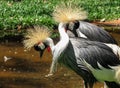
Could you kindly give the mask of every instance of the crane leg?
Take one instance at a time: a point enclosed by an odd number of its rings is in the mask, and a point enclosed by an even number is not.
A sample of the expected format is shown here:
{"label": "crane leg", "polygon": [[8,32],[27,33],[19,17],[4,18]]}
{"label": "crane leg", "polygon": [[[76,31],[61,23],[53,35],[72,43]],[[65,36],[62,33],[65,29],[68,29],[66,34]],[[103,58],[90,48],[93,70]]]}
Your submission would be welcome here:
{"label": "crane leg", "polygon": [[88,83],[85,81],[83,81],[84,85],[84,88],[88,88]]}
{"label": "crane leg", "polygon": [[53,75],[53,73],[55,73],[57,69],[57,61],[55,60],[53,60],[51,65],[49,74],[47,75],[45,75],[45,77],[49,77]]}
{"label": "crane leg", "polygon": [[95,83],[89,83],[89,88],[93,88],[93,84]]}
{"label": "crane leg", "polygon": [[105,82],[104,83],[104,87],[102,88],[108,88]]}

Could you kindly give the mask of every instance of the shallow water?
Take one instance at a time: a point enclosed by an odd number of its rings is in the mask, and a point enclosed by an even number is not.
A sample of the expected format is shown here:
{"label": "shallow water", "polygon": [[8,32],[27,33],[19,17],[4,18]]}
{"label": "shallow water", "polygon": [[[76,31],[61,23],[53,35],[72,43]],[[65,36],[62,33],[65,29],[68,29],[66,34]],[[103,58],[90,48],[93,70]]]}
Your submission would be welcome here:
{"label": "shallow water", "polygon": [[[45,52],[42,58],[39,58],[39,53],[32,49],[30,51],[26,51],[23,47],[22,43],[18,41],[16,42],[12,42],[8,40],[4,41],[6,42],[1,42],[0,47],[0,88],[83,88],[83,86],[82,79],[72,71],[71,70],[66,68],[67,67],[58,66],[58,70],[54,76],[46,78],[46,77],[44,76],[48,74],[51,61],[52,56],[51,53],[50,53],[46,51]],[[115,33],[111,33],[118,42],[120,46],[120,34]],[[103,88],[103,84],[101,83],[96,83],[94,87],[95,88]],[[5,61],[5,55],[8,59],[9,57],[9,60]]]}

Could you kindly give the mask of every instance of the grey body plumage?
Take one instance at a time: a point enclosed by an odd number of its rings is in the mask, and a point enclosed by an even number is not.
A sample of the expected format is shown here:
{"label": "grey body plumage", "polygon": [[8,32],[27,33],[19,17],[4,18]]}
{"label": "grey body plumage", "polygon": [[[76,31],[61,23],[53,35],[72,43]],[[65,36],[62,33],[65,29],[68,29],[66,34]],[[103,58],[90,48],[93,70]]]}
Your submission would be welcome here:
{"label": "grey body plumage", "polygon": [[[109,47],[102,43],[93,41],[90,41],[86,39],[80,38],[70,38],[70,41],[67,48],[66,48],[63,53],[62,51],[60,58],[59,56],[59,63],[62,63],[73,70],[79,75],[82,77],[86,84],[90,86],[92,88],[94,83],[97,81],[98,81],[93,75],[89,69],[84,65],[81,63],[81,59],[86,61],[88,63],[94,68],[96,69],[100,69],[98,65],[98,63],[102,64],[100,65],[107,69],[112,69],[108,66],[115,66],[120,65],[120,60],[119,62],[118,58]],[[110,88],[118,88],[115,86],[119,86],[120,88],[120,85],[116,83],[117,84],[113,86],[115,87],[110,87],[112,86],[108,85],[116,82],[109,82],[105,80],[104,81],[108,84],[106,85]]]}

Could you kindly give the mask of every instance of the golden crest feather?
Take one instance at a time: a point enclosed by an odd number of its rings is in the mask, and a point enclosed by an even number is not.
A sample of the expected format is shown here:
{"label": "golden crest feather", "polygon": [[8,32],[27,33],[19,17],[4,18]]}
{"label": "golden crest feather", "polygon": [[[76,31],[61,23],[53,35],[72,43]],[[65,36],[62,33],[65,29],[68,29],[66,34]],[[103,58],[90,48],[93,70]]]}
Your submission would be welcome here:
{"label": "golden crest feather", "polygon": [[83,10],[83,9],[78,7],[77,5],[73,5],[72,3],[66,4],[62,3],[64,4],[57,5],[54,10],[53,13],[53,17],[56,22],[69,22],[77,20],[83,20],[87,18],[87,12]]}
{"label": "golden crest feather", "polygon": [[24,37],[25,39],[23,41],[24,47],[27,49],[31,49],[34,45],[39,43],[40,42],[46,41],[44,40],[49,37],[51,34],[50,29],[49,31],[47,27],[34,26],[36,27],[28,29],[27,30],[26,35]]}

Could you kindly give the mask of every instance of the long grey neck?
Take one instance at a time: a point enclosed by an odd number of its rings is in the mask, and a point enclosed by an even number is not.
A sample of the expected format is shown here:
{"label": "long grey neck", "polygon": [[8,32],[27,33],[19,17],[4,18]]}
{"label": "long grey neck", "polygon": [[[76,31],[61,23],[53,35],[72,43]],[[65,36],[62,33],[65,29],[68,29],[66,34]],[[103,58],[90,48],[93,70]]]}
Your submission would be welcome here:
{"label": "long grey neck", "polygon": [[49,45],[52,51],[53,55],[59,57],[59,56],[64,50],[67,46],[69,42],[69,38],[66,32],[65,33],[65,28],[64,28],[62,23],[59,24],[59,29],[58,27],[60,35],[60,40],[55,46],[52,39],[48,38],[47,40],[49,41]]}
{"label": "long grey neck", "polygon": [[58,30],[59,29],[60,36],[60,40],[55,46],[53,42],[53,41],[49,39],[49,46],[51,47],[52,55],[53,53],[52,63],[50,69],[50,74],[52,74],[56,71],[57,67],[58,59],[61,59],[59,58],[62,53],[62,51],[63,53],[69,43],[69,38],[66,32],[65,31],[64,27],[62,23],[60,23],[59,26]]}
{"label": "long grey neck", "polygon": [[64,25],[63,27],[63,23],[60,23],[59,26],[58,30],[59,29],[60,36],[60,40],[58,44],[62,47],[64,48],[68,45],[69,41],[69,37],[65,30]]}

